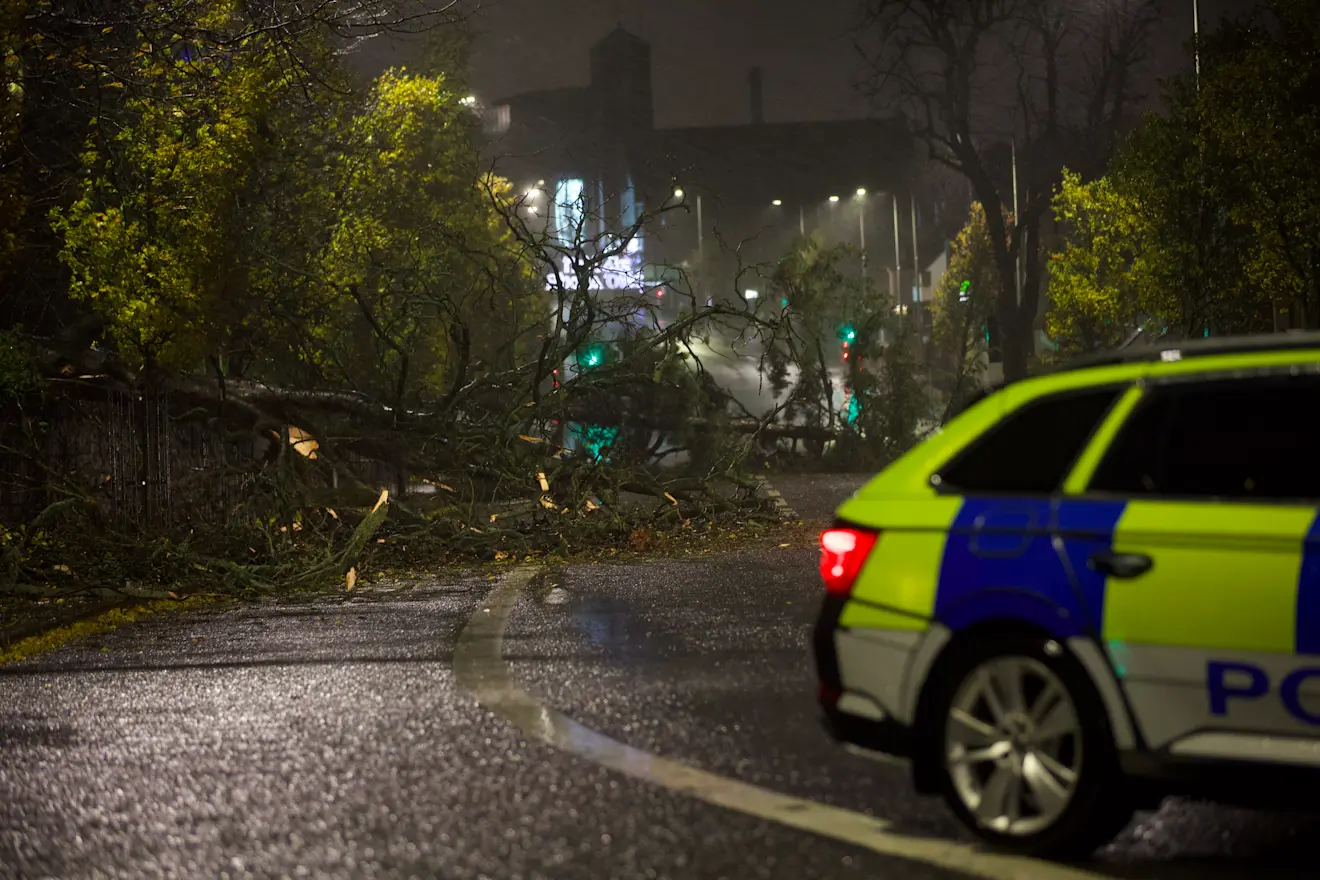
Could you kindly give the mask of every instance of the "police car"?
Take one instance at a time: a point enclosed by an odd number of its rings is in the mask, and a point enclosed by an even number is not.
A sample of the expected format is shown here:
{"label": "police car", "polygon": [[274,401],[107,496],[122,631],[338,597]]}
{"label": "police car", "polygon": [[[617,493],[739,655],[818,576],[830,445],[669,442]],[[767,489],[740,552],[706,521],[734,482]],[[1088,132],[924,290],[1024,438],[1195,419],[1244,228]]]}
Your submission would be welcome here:
{"label": "police car", "polygon": [[942,794],[962,821],[999,848],[1041,856],[1082,855],[1111,839],[1138,810],[1171,793],[1248,802],[1314,794],[1320,750],[1320,334],[1285,335],[1132,351],[1024,381],[989,394],[873,479],[838,509],[836,524],[822,534],[820,571],[827,592],[814,639],[821,701],[830,734],[853,750],[908,758],[919,790]]}

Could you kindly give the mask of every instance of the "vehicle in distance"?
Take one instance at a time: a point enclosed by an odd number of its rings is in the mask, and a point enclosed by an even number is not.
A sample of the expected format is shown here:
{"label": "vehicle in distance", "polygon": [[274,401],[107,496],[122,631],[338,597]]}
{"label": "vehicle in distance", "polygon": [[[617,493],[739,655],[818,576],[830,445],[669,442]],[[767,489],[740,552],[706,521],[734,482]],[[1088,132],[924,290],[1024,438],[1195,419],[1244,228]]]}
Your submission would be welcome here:
{"label": "vehicle in distance", "polygon": [[836,524],[821,536],[821,573],[827,592],[813,641],[826,726],[849,749],[908,757],[919,790],[941,793],[962,821],[996,846],[1025,854],[1059,857],[1083,854],[1110,840],[1134,814],[1173,793],[1242,803],[1291,806],[1308,801],[1320,769],[1320,335],[1286,335],[1141,350],[1023,381],[988,395],[877,476],[838,509]]}

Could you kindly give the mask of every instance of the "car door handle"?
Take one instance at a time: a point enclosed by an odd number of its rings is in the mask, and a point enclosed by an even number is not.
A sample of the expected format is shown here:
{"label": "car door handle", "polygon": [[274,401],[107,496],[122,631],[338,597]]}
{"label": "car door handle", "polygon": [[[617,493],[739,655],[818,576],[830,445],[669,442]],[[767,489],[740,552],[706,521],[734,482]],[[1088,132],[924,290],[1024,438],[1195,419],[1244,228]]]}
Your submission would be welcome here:
{"label": "car door handle", "polygon": [[1148,555],[1133,553],[1117,553],[1110,551],[1103,551],[1093,554],[1090,558],[1088,564],[1091,569],[1100,573],[1117,578],[1135,578],[1149,571],[1153,566],[1153,560]]}

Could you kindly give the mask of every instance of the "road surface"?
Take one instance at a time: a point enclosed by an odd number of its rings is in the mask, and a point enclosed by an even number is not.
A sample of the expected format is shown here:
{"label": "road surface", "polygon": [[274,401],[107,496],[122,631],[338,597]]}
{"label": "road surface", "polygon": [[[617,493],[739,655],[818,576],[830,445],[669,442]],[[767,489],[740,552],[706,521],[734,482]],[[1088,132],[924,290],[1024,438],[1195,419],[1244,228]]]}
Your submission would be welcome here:
{"label": "road surface", "polygon": [[[150,620],[0,671],[0,877],[878,878],[1088,880],[1100,877],[1275,880],[1320,877],[1319,819],[1261,814],[1176,802],[1139,821],[1091,865],[1068,867],[992,858],[974,849],[937,801],[913,796],[903,768],[847,756],[828,743],[816,724],[806,642],[817,599],[814,547],[790,546],[771,552],[621,566],[580,566],[545,572],[517,568],[502,576],[395,584],[338,601],[246,607]],[[805,516],[822,519],[859,478],[779,480],[787,501]]]}

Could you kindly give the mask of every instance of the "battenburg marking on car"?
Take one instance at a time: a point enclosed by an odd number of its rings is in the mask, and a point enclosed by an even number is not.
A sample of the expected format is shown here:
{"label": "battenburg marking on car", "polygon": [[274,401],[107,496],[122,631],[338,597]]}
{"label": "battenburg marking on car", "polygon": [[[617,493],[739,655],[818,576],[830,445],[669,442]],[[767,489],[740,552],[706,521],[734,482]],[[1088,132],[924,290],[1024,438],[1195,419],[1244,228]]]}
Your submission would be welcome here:
{"label": "battenburg marking on car", "polygon": [[1308,805],[1320,780],[1320,463],[1313,450],[1320,431],[1320,334],[1125,353],[1109,362],[1019,382],[987,396],[887,468],[838,509],[839,524],[822,535],[821,575],[827,591],[813,641],[826,726],[837,740],[868,750],[911,758],[917,788],[942,794],[964,823],[996,845],[1035,855],[1078,855],[1111,838],[1132,815],[1134,794],[1218,796],[1235,785],[1255,785],[1272,798],[1292,787]]}
{"label": "battenburg marking on car", "polygon": [[[1029,621],[1060,639],[1095,633],[1107,640],[1196,645],[1219,636],[1218,644],[1249,650],[1320,654],[1320,514],[1268,505],[1239,505],[1230,510],[1205,509],[1204,505],[1133,501],[1039,500],[991,497],[960,500],[946,530],[883,530],[862,568],[839,625],[923,632],[933,620],[956,630],[1003,617]],[[1187,547],[1178,561],[1177,578],[1188,601],[1175,607],[1151,602],[1149,592],[1111,594],[1111,580],[1086,564],[1097,553],[1147,541],[1149,533],[1213,527],[1215,519],[1226,533],[1240,534],[1244,526],[1289,545],[1268,558],[1252,553],[1238,560],[1245,574],[1259,578],[1277,573],[1279,582],[1297,584],[1274,598],[1281,605],[1264,630],[1245,626],[1239,618],[1225,629],[1222,615],[1205,617],[1197,609],[1232,602],[1256,603],[1270,599],[1259,594],[1213,597],[1215,578],[1196,579],[1196,568],[1225,564],[1197,547]],[[1150,572],[1157,585],[1160,572]]]}

